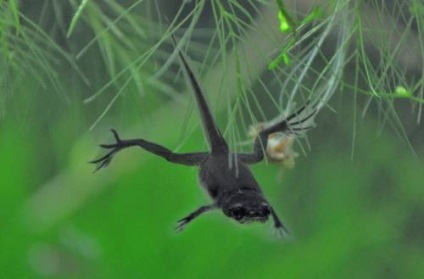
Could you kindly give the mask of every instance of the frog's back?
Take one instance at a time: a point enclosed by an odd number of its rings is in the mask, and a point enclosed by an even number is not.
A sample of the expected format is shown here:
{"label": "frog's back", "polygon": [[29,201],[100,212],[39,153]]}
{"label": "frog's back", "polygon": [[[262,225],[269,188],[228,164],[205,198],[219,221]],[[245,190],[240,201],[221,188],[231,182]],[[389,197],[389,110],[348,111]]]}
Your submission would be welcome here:
{"label": "frog's back", "polygon": [[260,192],[259,186],[249,168],[234,155],[232,159],[227,155],[222,155],[218,156],[211,156],[201,164],[199,172],[199,177],[201,185],[206,188],[211,197],[215,199],[219,195],[226,192],[236,190],[240,188],[256,190]]}

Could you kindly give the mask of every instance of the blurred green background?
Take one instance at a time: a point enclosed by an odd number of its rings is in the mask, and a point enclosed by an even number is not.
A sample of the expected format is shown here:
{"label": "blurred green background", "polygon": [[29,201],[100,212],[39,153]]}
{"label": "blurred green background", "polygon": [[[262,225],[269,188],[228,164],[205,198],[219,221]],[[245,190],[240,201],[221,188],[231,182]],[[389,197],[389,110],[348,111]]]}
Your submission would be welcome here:
{"label": "blurred green background", "polygon": [[[113,141],[108,128],[116,128],[124,138],[143,137],[175,149],[186,138],[181,151],[195,151],[205,148],[199,126],[191,134],[185,130],[185,111],[194,107],[157,91],[172,93],[190,99],[181,82],[175,83],[172,74],[147,81],[162,62],[149,63],[141,69],[131,64],[142,52],[147,40],[139,43],[142,30],[134,30],[138,25],[126,15],[140,15],[141,29],[143,19],[158,9],[171,16],[179,9],[154,0],[128,11],[133,1],[101,1],[86,7],[70,37],[65,37],[80,2],[74,1],[41,1],[34,3],[2,1],[2,34],[0,124],[0,278],[424,278],[424,215],[423,126],[418,124],[409,99],[391,103],[398,113],[403,132],[396,125],[380,124],[387,120],[379,102],[372,103],[364,117],[360,115],[367,99],[346,89],[336,93],[331,102],[333,110],[323,109],[316,119],[317,127],[308,133],[309,148],[304,154],[295,146],[298,156],[294,170],[282,170],[281,166],[264,163],[252,168],[265,193],[292,232],[291,239],[281,240],[275,236],[271,223],[243,226],[229,220],[218,210],[196,220],[182,233],[173,232],[176,221],[201,205],[209,203],[209,196],[198,186],[196,169],[171,164],[144,151],[133,149],[120,153],[108,167],[93,175],[94,166],[86,163],[100,154],[97,144]],[[93,130],[88,129],[104,111],[115,93],[122,89],[122,94]],[[106,90],[106,95],[88,104],[82,102],[110,81],[114,81]],[[125,18],[103,34],[106,25],[121,15]],[[93,46],[78,59],[77,55],[93,38],[97,38]],[[118,73],[129,65],[134,67],[122,76]],[[225,114],[217,110],[218,116],[224,120]],[[198,25],[208,25],[206,18]],[[131,83],[123,87],[127,77]]]}

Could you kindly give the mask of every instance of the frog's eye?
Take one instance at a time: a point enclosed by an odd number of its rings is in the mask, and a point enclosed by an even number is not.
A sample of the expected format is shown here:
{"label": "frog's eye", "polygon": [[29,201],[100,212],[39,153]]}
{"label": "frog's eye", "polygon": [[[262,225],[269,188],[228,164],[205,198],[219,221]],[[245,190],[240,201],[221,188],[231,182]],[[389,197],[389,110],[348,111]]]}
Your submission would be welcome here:
{"label": "frog's eye", "polygon": [[230,207],[229,213],[230,211],[230,216],[237,220],[240,220],[245,216],[246,212],[246,211],[243,206],[239,205],[231,208]]}

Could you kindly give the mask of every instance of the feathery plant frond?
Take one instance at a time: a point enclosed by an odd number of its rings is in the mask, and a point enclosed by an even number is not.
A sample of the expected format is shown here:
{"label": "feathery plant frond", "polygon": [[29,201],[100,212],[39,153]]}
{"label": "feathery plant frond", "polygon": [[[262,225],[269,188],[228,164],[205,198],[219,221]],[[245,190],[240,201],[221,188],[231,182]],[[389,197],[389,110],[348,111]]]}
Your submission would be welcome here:
{"label": "feathery plant frond", "polygon": [[[72,1],[76,10],[68,32],[71,36],[82,20],[92,29],[94,36],[77,54],[77,59],[81,59],[93,47],[98,47],[103,55],[109,78],[103,86],[83,102],[87,104],[97,100],[100,96],[107,95],[112,91],[112,96],[104,96],[109,99],[106,107],[91,127],[91,129],[108,113],[118,99],[125,91],[134,92],[139,97],[146,97],[148,91],[155,91],[175,100],[181,100],[177,91],[168,84],[160,79],[163,73],[169,68],[171,60],[168,53],[163,48],[163,44],[174,30],[189,20],[191,15],[195,14],[191,25],[193,29],[198,17],[194,12],[200,8],[197,7],[179,22],[183,8],[181,8],[168,27],[164,29],[161,23],[155,23],[146,3],[140,0],[127,7],[114,0],[107,0],[101,5],[94,2],[82,2],[78,5]],[[148,11],[143,14],[143,8]],[[151,98],[155,94],[149,94]],[[186,6],[183,2],[182,7]]]}
{"label": "feathery plant frond", "polygon": [[[383,98],[388,99],[409,97],[414,101],[422,102],[422,100],[415,98],[415,94],[423,90],[421,86],[412,79],[405,78],[410,73],[413,75],[422,74],[423,62],[423,54],[422,33],[416,31],[412,26],[421,20],[416,4],[409,5],[408,2],[400,1],[392,1],[393,8],[384,2],[371,1],[366,4],[357,2],[355,8],[356,12],[355,17],[357,36],[357,42],[356,55],[360,58],[358,65],[363,67],[357,71],[364,77],[368,84],[371,97]],[[377,52],[377,57],[378,61],[373,61],[368,52],[367,48]],[[374,16],[369,12],[373,10],[376,14]],[[396,90],[396,88],[403,88],[406,90]],[[407,91],[406,87],[412,89]]]}
{"label": "feathery plant frond", "polygon": [[78,51],[76,58],[80,60],[84,59],[84,55],[89,55],[91,49],[99,50],[103,60],[108,76],[105,80],[105,85],[94,93],[93,95],[85,99],[84,103],[89,103],[95,100],[102,95],[110,95],[110,90],[115,91],[112,96],[104,96],[109,99],[107,106],[92,126],[98,123],[106,114],[122,93],[127,90],[139,97],[145,93],[147,85],[145,81],[146,73],[142,71],[137,62],[137,58],[141,53],[145,52],[148,47],[147,43],[148,39],[149,22],[147,18],[136,13],[140,11],[139,7],[142,1],[137,1],[127,7],[122,5],[116,1],[111,0],[100,3],[89,1],[83,1],[79,4],[75,1],[71,1],[76,10],[67,33],[68,37],[76,36],[77,28],[89,27],[94,37]]}
{"label": "feathery plant frond", "polygon": [[[304,100],[312,97],[316,102],[311,102],[311,107],[315,107],[319,110],[328,103],[331,97],[341,84],[343,88],[352,90],[356,99],[357,92],[369,96],[369,100],[364,109],[364,114],[373,99],[379,104],[380,122],[382,126],[388,123],[407,141],[407,136],[394,105],[395,99],[410,99],[412,107],[416,111],[419,122],[423,102],[423,73],[422,11],[417,3],[402,6],[403,2],[395,1],[394,7],[388,9],[383,2],[373,2],[366,4],[362,2],[332,1],[328,6],[319,7],[325,12],[325,17],[317,21],[311,27],[299,25],[296,34],[300,34],[293,45],[290,41],[279,55],[291,55],[292,64],[279,65],[280,74],[286,78],[280,85],[281,90],[278,100],[278,107],[290,110],[299,92]],[[355,65],[354,79],[344,76],[343,72],[351,64]],[[335,47],[331,47],[332,54],[328,53],[328,42],[334,42]],[[321,60],[325,65],[317,68],[317,64]],[[256,108],[261,112],[261,105],[259,101]],[[379,51],[376,59],[374,54],[375,50]],[[375,16],[367,14],[374,10]],[[262,110],[263,119],[268,119]],[[273,61],[279,62],[281,58]],[[271,68],[275,67],[274,63]]]}
{"label": "feathery plant frond", "polygon": [[[26,15],[20,11],[19,1],[2,1],[0,4],[0,13],[1,45],[0,60],[2,71],[0,77],[0,85],[2,92],[0,96],[1,112],[3,116],[7,106],[7,102],[21,93],[23,84],[29,84],[33,83],[43,91],[49,92],[53,91],[60,96],[61,99],[69,102],[69,97],[63,87],[64,82],[58,73],[60,66],[66,64],[68,68],[75,72],[87,85],[89,82],[80,71],[72,57],[40,26]],[[34,92],[23,92],[29,98]]]}
{"label": "feathery plant frond", "polygon": [[[271,123],[288,115],[298,104],[309,102],[306,112],[320,111],[328,102],[339,86],[346,63],[349,41],[352,36],[351,28],[353,24],[348,6],[345,1],[337,1],[334,6],[326,7],[332,11],[322,18],[317,16],[316,8],[311,14],[315,14],[313,20],[310,16],[296,25],[298,29],[291,34],[301,34],[288,39],[286,45],[282,47],[282,52],[277,53],[277,59],[273,60],[268,68],[274,74],[274,89],[279,94],[267,94],[274,109],[274,116],[269,115],[269,105],[264,108],[263,101],[256,100],[258,94],[252,93],[255,105],[249,104],[249,98],[244,100],[247,107],[255,106],[265,123]],[[330,53],[324,53],[324,44],[328,44],[337,29],[342,29],[337,34],[335,46]],[[262,91],[269,92],[267,85],[260,81]],[[285,56],[284,63],[279,63],[281,55]],[[252,123],[258,122],[252,115]],[[317,64],[323,64],[322,68],[317,68]],[[270,121],[270,117],[275,118]]]}
{"label": "feathery plant frond", "polygon": [[[215,79],[215,88],[217,92],[212,101],[213,109],[217,111],[225,109],[227,116],[225,133],[233,147],[246,136],[247,127],[254,122],[265,121],[292,109],[296,102],[312,99],[311,105],[321,110],[339,88],[350,89],[355,94],[368,95],[370,102],[376,99],[382,114],[382,124],[390,122],[401,131],[402,125],[393,106],[395,99],[409,99],[420,117],[423,100],[422,39],[422,3],[416,0],[406,4],[401,1],[391,1],[393,8],[377,1],[359,2],[344,0],[334,0],[299,12],[287,1],[258,1],[214,0],[183,1],[173,5],[178,5],[175,13],[166,21],[161,14],[161,1],[135,1],[131,6],[125,6],[114,0],[105,0],[102,5],[89,1],[72,1],[76,11],[67,33],[72,36],[82,20],[93,30],[93,39],[82,48],[77,57],[81,58],[95,43],[102,53],[109,76],[104,86],[87,99],[86,104],[105,94],[110,101],[94,125],[109,111],[120,96],[130,88],[139,95],[144,96],[148,86],[174,99],[181,96],[170,83],[175,80],[175,67],[170,67],[175,60],[175,53],[169,54],[169,37],[171,33],[181,34],[178,40],[187,46],[189,55],[201,64],[199,71],[205,77],[211,75],[215,69],[221,69],[221,79]],[[139,12],[152,4],[158,16],[153,16],[152,10],[143,14]],[[250,35],[262,31],[261,40],[250,40]],[[355,70],[347,76],[343,75],[348,65],[354,65]],[[282,34],[280,27],[285,22],[289,27],[287,34]],[[209,10],[211,14],[208,23],[199,20],[206,17]],[[255,48],[255,53],[246,50]],[[264,16],[266,12],[274,16]],[[365,113],[370,105],[365,105]],[[378,58],[373,55],[377,50]],[[412,51],[406,51],[407,45]]]}
{"label": "feathery plant frond", "polygon": [[357,2],[353,5],[355,38],[351,55],[351,62],[354,66],[352,78],[344,79],[343,85],[352,91],[355,95],[359,93],[367,96],[368,100],[363,108],[362,117],[374,101],[378,107],[378,117],[381,131],[388,123],[403,138],[408,142],[408,137],[396,108],[396,101],[400,99],[410,100],[411,111],[417,115],[417,122],[420,123],[422,106],[424,102],[424,46],[422,29],[417,28],[424,14],[417,9],[418,1],[392,1],[388,2],[370,1],[368,2]]}

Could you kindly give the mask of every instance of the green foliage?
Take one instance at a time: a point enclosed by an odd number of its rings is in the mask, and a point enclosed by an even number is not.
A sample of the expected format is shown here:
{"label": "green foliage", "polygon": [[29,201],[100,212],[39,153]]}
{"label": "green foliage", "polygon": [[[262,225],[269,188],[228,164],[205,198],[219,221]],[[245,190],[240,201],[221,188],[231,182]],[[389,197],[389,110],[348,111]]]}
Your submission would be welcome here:
{"label": "green foliage", "polygon": [[313,9],[300,23],[300,24],[294,20],[283,4],[282,0],[277,0],[278,5],[279,9],[278,14],[278,18],[280,22],[280,31],[283,33],[291,32],[292,36],[289,41],[285,46],[280,55],[269,64],[268,69],[271,70],[275,69],[282,61],[287,66],[291,65],[291,61],[289,57],[289,53],[295,44],[297,35],[296,31],[299,25],[304,25],[309,23],[317,19],[321,16],[321,11],[318,6]]}

